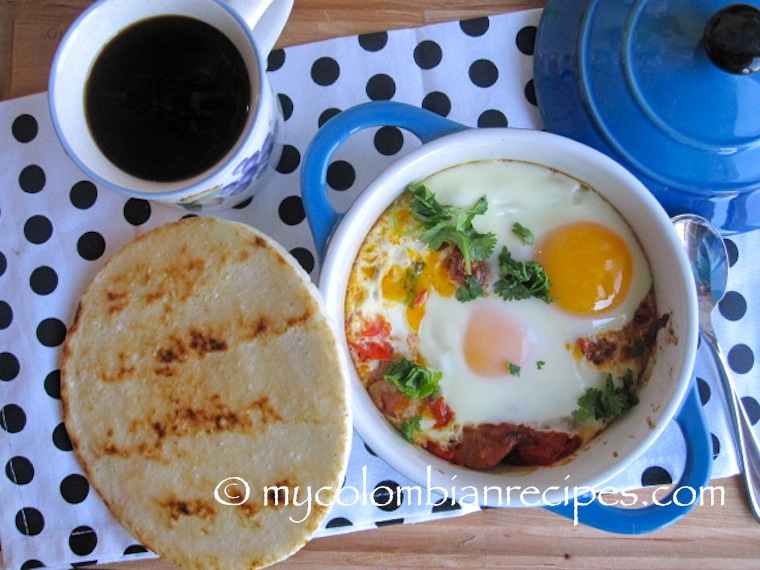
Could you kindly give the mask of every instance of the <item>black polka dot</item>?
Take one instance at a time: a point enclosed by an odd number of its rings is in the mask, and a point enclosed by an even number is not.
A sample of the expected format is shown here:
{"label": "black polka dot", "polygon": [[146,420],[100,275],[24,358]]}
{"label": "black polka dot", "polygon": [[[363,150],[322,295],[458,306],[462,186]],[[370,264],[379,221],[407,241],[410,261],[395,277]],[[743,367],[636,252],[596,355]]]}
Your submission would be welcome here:
{"label": "black polka dot", "polygon": [[735,291],[728,291],[718,305],[721,315],[728,320],[733,321],[738,321],[746,314],[747,308],[747,302],[743,295]]}
{"label": "black polka dot", "polygon": [[341,528],[353,526],[353,523],[349,519],[342,517],[337,517],[328,521],[325,527],[329,529],[336,528]]}
{"label": "black polka dot", "polygon": [[315,266],[315,261],[314,256],[311,251],[305,248],[300,247],[296,247],[289,252],[298,262],[301,266],[307,273],[311,273]]}
{"label": "black polka dot", "polygon": [[366,87],[366,93],[369,98],[374,101],[386,101],[392,99],[396,91],[396,86],[394,81],[388,74],[376,74],[368,80]]}
{"label": "black polka dot", "polygon": [[36,335],[39,342],[43,345],[49,347],[55,347],[59,346],[64,342],[66,334],[66,326],[62,321],[56,318],[46,318],[38,324],[36,331]]}
{"label": "black polka dot", "polygon": [[397,510],[404,502],[404,496],[400,485],[394,481],[388,480],[383,480],[373,490],[371,495],[372,499],[372,504],[378,508],[386,512],[391,512]]}
{"label": "black polka dot", "polygon": [[71,533],[69,537],[69,546],[72,552],[80,556],[90,555],[96,547],[98,539],[96,533],[91,527],[83,525],[75,528]]}
{"label": "black polka dot", "polygon": [[338,62],[334,59],[330,57],[321,57],[312,64],[311,71],[311,78],[317,85],[324,86],[328,86],[333,84],[338,80],[340,73],[340,68]]}
{"label": "black polka dot", "polygon": [[273,49],[269,54],[267,61],[267,71],[271,72],[279,70],[285,64],[286,56],[285,50],[281,49]]}
{"label": "black polka dot", "polygon": [[15,456],[8,461],[5,468],[5,472],[8,479],[15,484],[20,485],[25,485],[29,483],[33,480],[35,471],[32,463],[28,458],[21,456]]}
{"label": "black polka dot", "polygon": [[124,551],[124,555],[130,555],[146,553],[149,551],[146,548],[138,544],[134,544],[127,547]]}
{"label": "black polka dot", "polygon": [[78,504],[84,501],[89,493],[90,487],[86,478],[78,474],[70,474],[61,481],[59,489],[61,495],[65,501],[71,504]]}
{"label": "black polka dot", "polygon": [[47,395],[54,399],[60,399],[60,383],[61,379],[60,374],[60,370],[54,370],[47,375],[44,381],[44,388]]}
{"label": "black polka dot", "polygon": [[64,423],[60,423],[54,430],[52,434],[52,439],[53,443],[57,449],[67,452],[72,451],[73,447],[65,427]]}
{"label": "black polka dot", "polygon": [[532,78],[526,85],[524,90],[524,94],[526,99],[531,105],[536,106],[537,104],[534,81]]}
{"label": "black polka dot", "polygon": [[253,200],[253,196],[251,196],[247,198],[238,203],[231,207],[234,209],[239,209],[237,210],[243,209],[249,205],[252,201]]}
{"label": "black polka dot", "polygon": [[133,198],[129,198],[125,204],[123,210],[124,219],[130,224],[134,226],[139,226],[144,224],[150,219],[151,213],[151,204],[146,200]]}
{"label": "black polka dot", "polygon": [[526,55],[533,55],[537,30],[536,26],[526,26],[519,31],[516,37],[516,44],[519,51]]}
{"label": "black polka dot", "polygon": [[11,324],[13,320],[13,311],[10,305],[5,301],[0,300],[0,330],[8,328]]}
{"label": "black polka dot", "polygon": [[20,371],[20,364],[16,356],[9,352],[2,352],[0,355],[0,381],[12,381],[17,377]]}
{"label": "black polka dot", "polygon": [[415,48],[413,54],[414,60],[418,67],[424,70],[428,70],[433,68],[440,64],[443,56],[442,50],[439,44],[430,40],[421,41]]}
{"label": "black polka dot", "polygon": [[744,407],[747,414],[748,418],[753,425],[757,424],[760,419],[760,404],[754,397],[749,396],[741,398],[741,402]]}
{"label": "black polka dot", "polygon": [[481,17],[460,21],[460,29],[467,35],[473,37],[478,37],[483,35],[488,31],[490,24],[488,17]]}
{"label": "black polka dot", "polygon": [[1,252],[0,253],[0,277],[4,274],[7,269],[7,259],[5,255]]}
{"label": "black polka dot", "polygon": [[739,251],[734,241],[730,239],[724,238],[724,242],[729,258],[729,264],[731,268],[738,262],[739,256]]}
{"label": "black polka dot", "polygon": [[29,242],[36,244],[42,244],[49,240],[53,232],[53,227],[51,221],[46,217],[42,215],[36,215],[31,217],[25,222],[24,229],[24,235]]}
{"label": "black polka dot", "polygon": [[472,83],[479,87],[485,88],[493,86],[497,82],[499,74],[498,69],[492,61],[484,59],[479,59],[471,64],[469,71],[469,76]]}
{"label": "black polka dot", "polygon": [[399,525],[404,524],[404,518],[398,518],[382,521],[376,522],[375,525],[378,528],[389,526]]}
{"label": "black polka dot", "polygon": [[433,505],[432,512],[434,515],[435,513],[450,512],[460,510],[462,508],[460,504],[451,499],[446,500],[442,497],[441,501]]}
{"label": "black polka dot", "polygon": [[23,430],[26,425],[27,418],[23,409],[19,406],[15,404],[6,404],[0,411],[0,428],[9,433],[17,433]]}
{"label": "black polka dot", "polygon": [[701,403],[703,406],[707,404],[711,397],[711,389],[709,384],[701,377],[697,377],[696,380]]}
{"label": "black polka dot", "polygon": [[19,176],[19,186],[25,193],[34,194],[40,192],[44,187],[46,183],[46,176],[44,170],[37,165],[29,165],[22,170]]}
{"label": "black polka dot", "polygon": [[90,231],[83,234],[79,239],[77,243],[77,251],[82,258],[89,261],[93,261],[99,259],[105,251],[106,244],[105,240],[101,234],[95,231]]}
{"label": "black polka dot", "polygon": [[16,515],[15,522],[19,532],[27,536],[35,536],[41,533],[44,528],[45,523],[43,515],[39,510],[31,507],[22,508]]}
{"label": "black polka dot", "polygon": [[508,127],[508,120],[504,113],[498,110],[493,109],[489,109],[480,114],[478,118],[478,128],[487,128],[491,127],[498,128]]}
{"label": "black polka dot", "polygon": [[728,351],[727,358],[729,365],[733,371],[739,374],[744,374],[749,372],[754,366],[754,354],[752,350],[749,346],[742,344],[737,344]]}
{"label": "black polka dot", "polygon": [[331,163],[328,167],[326,175],[326,181],[331,188],[338,191],[344,191],[349,189],[354,184],[356,177],[356,173],[354,168],[348,161],[338,160]]}
{"label": "black polka dot", "polygon": [[279,218],[286,224],[292,226],[301,223],[305,218],[305,213],[302,200],[300,196],[288,196],[281,201],[278,210]]}
{"label": "black polka dot", "polygon": [[653,466],[645,469],[642,475],[641,481],[643,486],[664,485],[672,484],[672,478],[669,472],[665,469],[659,466]]}
{"label": "black polka dot", "polygon": [[290,97],[280,92],[277,96],[283,113],[283,118],[285,121],[289,120],[293,113],[294,107],[293,101]]}
{"label": "black polka dot", "polygon": [[15,119],[11,128],[13,137],[20,143],[27,143],[32,141],[38,135],[38,124],[36,119],[32,116],[28,114],[22,114]]}
{"label": "black polka dot", "polygon": [[382,50],[387,45],[388,39],[388,33],[383,31],[374,33],[362,34],[358,36],[358,42],[361,48],[369,52],[376,52]]}
{"label": "black polka dot", "polygon": [[421,104],[422,108],[435,113],[443,117],[447,117],[451,110],[451,101],[445,93],[437,91],[433,91],[425,96]]}
{"label": "black polka dot", "polygon": [[300,153],[296,147],[288,144],[283,146],[281,157],[276,169],[280,174],[289,174],[295,171],[299,167],[301,159]]}
{"label": "black polka dot", "polygon": [[394,155],[402,149],[403,145],[403,133],[396,127],[386,126],[388,127],[381,127],[376,133],[374,139],[374,146],[378,152],[386,156]]}
{"label": "black polka dot", "polygon": [[334,108],[328,108],[320,114],[318,121],[318,127],[322,127],[327,121],[336,116],[340,113],[340,109]]}
{"label": "black polka dot", "polygon": [[713,461],[719,456],[721,450],[721,446],[720,441],[715,435],[711,433],[712,453]]}
{"label": "black polka dot", "polygon": [[97,197],[97,188],[92,182],[85,180],[76,183],[72,186],[69,194],[69,198],[73,206],[79,209],[88,209],[95,204]]}
{"label": "black polka dot", "polygon": [[30,559],[32,560],[28,560],[21,565],[21,570],[30,570],[38,568],[44,568],[45,564],[40,561],[35,559]]}
{"label": "black polka dot", "polygon": [[47,295],[52,293],[57,287],[59,279],[55,270],[48,266],[40,266],[32,271],[29,281],[32,291],[39,295]]}

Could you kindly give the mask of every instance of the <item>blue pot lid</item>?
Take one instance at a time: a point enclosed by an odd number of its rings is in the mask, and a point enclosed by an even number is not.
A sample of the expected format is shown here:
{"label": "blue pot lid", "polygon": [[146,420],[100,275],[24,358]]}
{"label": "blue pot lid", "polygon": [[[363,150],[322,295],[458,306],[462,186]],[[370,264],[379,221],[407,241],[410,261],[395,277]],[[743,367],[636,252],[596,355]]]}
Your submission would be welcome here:
{"label": "blue pot lid", "polygon": [[[659,192],[684,192],[710,195],[748,192],[760,189],[760,73],[736,73],[723,70],[708,54],[704,30],[715,14],[733,3],[714,0],[548,0],[539,26],[535,57],[536,95],[548,130],[571,136],[609,153]],[[747,3],[749,11],[760,10],[760,1]],[[752,65],[760,64],[759,54]]]}

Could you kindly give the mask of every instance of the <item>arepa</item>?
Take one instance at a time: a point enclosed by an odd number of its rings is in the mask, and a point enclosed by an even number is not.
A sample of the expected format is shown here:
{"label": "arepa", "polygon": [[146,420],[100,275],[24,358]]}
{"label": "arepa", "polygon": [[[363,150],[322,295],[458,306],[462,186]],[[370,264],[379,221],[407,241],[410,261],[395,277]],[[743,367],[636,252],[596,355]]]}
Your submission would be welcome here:
{"label": "arepa", "polygon": [[334,329],[323,314],[320,296],[306,274],[284,249],[262,233],[240,223],[197,217],[165,225],[140,236],[115,255],[99,272],[84,293],[64,345],[61,390],[65,424],[76,453],[90,481],[114,515],[137,540],[163,558],[186,569],[257,568],[277,562],[298,550],[318,529],[340,489],[348,459],[351,431],[346,364],[339,351]]}

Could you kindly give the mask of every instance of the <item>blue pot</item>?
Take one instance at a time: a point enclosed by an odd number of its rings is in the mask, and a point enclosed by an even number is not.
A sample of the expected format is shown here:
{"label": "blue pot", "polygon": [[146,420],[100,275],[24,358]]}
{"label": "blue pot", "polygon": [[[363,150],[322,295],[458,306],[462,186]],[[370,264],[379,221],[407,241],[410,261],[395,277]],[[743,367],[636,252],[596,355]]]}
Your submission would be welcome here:
{"label": "blue pot", "polygon": [[742,232],[760,228],[760,73],[753,73],[760,68],[760,2],[738,5],[722,0],[549,0],[541,18],[536,39],[534,70],[537,101],[548,131],[570,137],[606,153],[636,175],[649,189],[671,215],[692,211],[709,219],[725,233]]}

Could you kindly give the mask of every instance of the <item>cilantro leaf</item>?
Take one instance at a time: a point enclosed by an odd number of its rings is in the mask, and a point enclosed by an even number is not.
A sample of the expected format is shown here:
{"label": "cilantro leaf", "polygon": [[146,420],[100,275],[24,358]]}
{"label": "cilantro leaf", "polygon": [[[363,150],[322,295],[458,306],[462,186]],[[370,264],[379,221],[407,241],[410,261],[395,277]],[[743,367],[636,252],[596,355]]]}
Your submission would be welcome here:
{"label": "cilantro leaf", "polygon": [[452,244],[460,250],[464,259],[466,274],[472,275],[472,262],[486,260],[495,249],[496,237],[493,233],[482,234],[476,231],[471,223],[475,216],[484,214],[487,210],[488,204],[485,196],[481,197],[469,209],[440,204],[433,193],[422,184],[408,186],[412,196],[410,207],[413,219],[421,223],[425,230],[420,237],[420,240],[434,250],[440,249],[446,243]]}
{"label": "cilantro leaf", "polygon": [[519,223],[515,222],[512,228],[512,233],[518,236],[525,245],[531,245],[534,243],[535,239],[534,235],[531,230]]}
{"label": "cilantro leaf", "polygon": [[458,301],[463,302],[470,301],[485,295],[485,291],[480,281],[476,277],[470,276],[465,279],[465,283],[456,290],[455,297]]}
{"label": "cilantro leaf", "polygon": [[578,408],[572,412],[573,418],[580,423],[592,419],[604,421],[613,420],[629,409],[638,404],[638,398],[634,392],[634,380],[632,371],[628,370],[622,379],[621,385],[617,386],[611,374],[607,374],[603,390],[593,387],[587,389],[577,401]]}
{"label": "cilantro leaf", "polygon": [[505,366],[510,375],[518,377],[520,374],[521,368],[520,366],[508,361]]}
{"label": "cilantro leaf", "polygon": [[521,300],[534,296],[550,304],[554,299],[548,296],[550,282],[542,266],[534,261],[528,261],[520,262],[513,259],[508,249],[504,246],[499,255],[499,273],[501,277],[494,285],[494,292],[505,300]]}
{"label": "cilantro leaf", "polygon": [[390,364],[387,368],[384,375],[384,379],[392,383],[406,396],[412,400],[419,400],[429,396],[437,395],[439,392],[438,384],[442,377],[442,373],[438,371],[432,371],[426,367],[421,366],[410,360],[404,357],[399,357]]}
{"label": "cilantro leaf", "polygon": [[405,271],[403,285],[405,293],[405,305],[411,308],[418,293],[418,287],[419,279],[427,264],[421,261],[417,261],[408,266]]}
{"label": "cilantro leaf", "polygon": [[414,433],[421,430],[420,421],[420,416],[415,416],[404,421],[400,424],[399,428],[405,439],[413,444],[414,438]]}
{"label": "cilantro leaf", "polygon": [[413,219],[422,223],[425,227],[430,228],[442,222],[450,220],[452,216],[451,211],[453,206],[443,205],[436,200],[434,193],[421,184],[415,184],[408,187],[412,194],[412,199],[410,203],[410,208]]}

